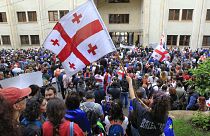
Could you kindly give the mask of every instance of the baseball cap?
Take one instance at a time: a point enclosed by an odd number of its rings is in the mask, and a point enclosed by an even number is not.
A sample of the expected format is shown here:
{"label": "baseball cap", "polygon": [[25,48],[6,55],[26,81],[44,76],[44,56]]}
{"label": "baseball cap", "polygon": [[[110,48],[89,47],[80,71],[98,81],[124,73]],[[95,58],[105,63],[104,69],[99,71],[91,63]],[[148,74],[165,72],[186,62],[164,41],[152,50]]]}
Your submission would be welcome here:
{"label": "baseball cap", "polygon": [[0,90],[0,95],[2,95],[10,104],[14,104],[23,99],[31,93],[31,89],[29,88],[25,88],[21,89],[14,87],[10,87],[6,88]]}

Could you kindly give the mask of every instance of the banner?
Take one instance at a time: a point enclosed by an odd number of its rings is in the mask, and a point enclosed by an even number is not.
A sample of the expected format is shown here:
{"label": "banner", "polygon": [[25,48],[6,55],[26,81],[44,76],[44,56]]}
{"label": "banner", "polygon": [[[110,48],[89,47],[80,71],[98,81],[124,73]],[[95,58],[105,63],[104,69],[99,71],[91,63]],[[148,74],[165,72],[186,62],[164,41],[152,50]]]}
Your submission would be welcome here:
{"label": "banner", "polygon": [[120,48],[130,49],[134,49],[135,47],[135,45],[131,46],[127,46],[122,44],[120,44]]}
{"label": "banner", "polygon": [[28,87],[33,84],[38,85],[39,87],[43,86],[42,72],[38,71],[40,72],[35,72],[31,73],[21,74],[18,76],[2,80],[0,80],[0,84],[1,84],[3,88],[11,87],[24,88]]}

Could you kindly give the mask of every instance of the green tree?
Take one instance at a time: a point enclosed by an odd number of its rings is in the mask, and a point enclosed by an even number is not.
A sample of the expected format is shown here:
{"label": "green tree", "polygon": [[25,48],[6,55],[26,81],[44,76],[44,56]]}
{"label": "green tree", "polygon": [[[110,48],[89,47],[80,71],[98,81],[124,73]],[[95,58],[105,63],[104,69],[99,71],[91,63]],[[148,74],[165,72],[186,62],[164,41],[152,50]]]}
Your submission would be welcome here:
{"label": "green tree", "polygon": [[193,78],[193,79],[188,81],[188,84],[191,85],[195,86],[195,92],[196,90],[199,94],[204,95],[205,93],[209,93],[210,91],[210,58],[209,58],[204,61],[205,62],[200,63],[196,69],[190,69],[191,74],[192,72]]}

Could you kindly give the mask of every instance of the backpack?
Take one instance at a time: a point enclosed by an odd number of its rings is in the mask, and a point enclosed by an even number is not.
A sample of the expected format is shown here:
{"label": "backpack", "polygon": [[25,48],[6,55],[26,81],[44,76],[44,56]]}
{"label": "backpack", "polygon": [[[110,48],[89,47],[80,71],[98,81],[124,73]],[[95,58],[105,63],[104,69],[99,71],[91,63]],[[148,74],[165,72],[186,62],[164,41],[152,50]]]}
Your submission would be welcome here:
{"label": "backpack", "polygon": [[82,110],[86,112],[86,115],[89,122],[91,126],[91,128],[96,125],[98,120],[99,116],[95,109],[96,109],[96,104],[91,108],[86,107],[83,103],[83,105],[81,107]]}
{"label": "backpack", "polygon": [[110,126],[108,136],[124,136],[124,130],[120,123],[114,123]]}

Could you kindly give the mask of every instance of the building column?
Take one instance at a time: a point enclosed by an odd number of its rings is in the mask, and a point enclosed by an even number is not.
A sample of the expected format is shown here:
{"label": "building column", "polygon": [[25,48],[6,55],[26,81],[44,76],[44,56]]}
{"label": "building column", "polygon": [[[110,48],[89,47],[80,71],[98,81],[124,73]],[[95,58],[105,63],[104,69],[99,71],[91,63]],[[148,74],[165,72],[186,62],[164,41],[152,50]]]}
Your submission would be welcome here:
{"label": "building column", "polygon": [[17,39],[19,39],[16,26],[17,25],[16,21],[17,22],[16,12],[14,10],[13,4],[10,0],[6,0],[7,6],[8,16],[7,14],[8,19],[8,23],[10,26],[10,32],[11,30],[10,34],[11,34],[10,36],[11,46],[13,49],[17,49],[20,48],[20,40]]}
{"label": "building column", "polygon": [[202,37],[201,30],[202,19],[206,17],[201,16],[203,15],[202,13],[204,12],[203,9],[205,5],[204,6],[204,1],[196,0],[196,4],[194,5],[196,5],[193,13],[193,29],[190,41],[190,45],[191,49],[195,50],[196,49],[201,47],[200,43],[199,42],[200,37]]}
{"label": "building column", "polygon": [[144,25],[143,29],[144,27],[143,34],[143,45],[144,47],[149,45],[149,29],[150,15],[150,0],[144,0],[143,5],[144,3],[143,10],[144,8],[144,13],[143,17],[144,15],[143,19],[144,17],[143,23],[143,27]]}

